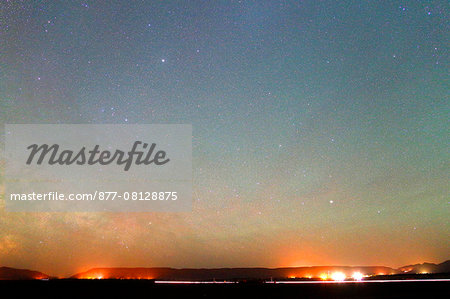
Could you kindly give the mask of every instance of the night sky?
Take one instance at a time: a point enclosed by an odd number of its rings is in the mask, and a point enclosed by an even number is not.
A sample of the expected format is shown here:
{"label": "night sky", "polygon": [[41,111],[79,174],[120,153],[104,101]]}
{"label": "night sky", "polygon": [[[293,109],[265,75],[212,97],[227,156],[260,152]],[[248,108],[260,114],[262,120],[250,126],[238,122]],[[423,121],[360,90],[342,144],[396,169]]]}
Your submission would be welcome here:
{"label": "night sky", "polygon": [[[448,1],[81,1],[2,1],[0,5],[0,123],[99,124],[193,124],[193,211],[183,213],[8,213],[0,200],[0,266],[36,269],[53,275],[66,275],[91,268],[120,266],[217,267],[339,265],[383,265],[395,267],[418,262],[441,262],[449,258],[449,166]],[[2,127],[0,141],[5,141]]]}

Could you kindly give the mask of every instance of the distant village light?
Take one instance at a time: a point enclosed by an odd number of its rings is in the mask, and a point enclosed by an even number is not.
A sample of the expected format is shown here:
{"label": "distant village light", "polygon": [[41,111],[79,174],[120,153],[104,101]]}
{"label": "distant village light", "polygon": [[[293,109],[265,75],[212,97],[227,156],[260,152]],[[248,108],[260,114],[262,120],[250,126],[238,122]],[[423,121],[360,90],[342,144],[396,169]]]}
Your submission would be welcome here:
{"label": "distant village light", "polygon": [[346,275],[342,272],[334,272],[331,277],[334,281],[344,281],[346,279]]}
{"label": "distant village light", "polygon": [[325,280],[329,279],[328,278],[328,275],[324,273],[320,275],[320,279]]}
{"label": "distant village light", "polygon": [[353,278],[354,279],[358,281],[361,281],[363,278],[363,274],[360,272],[354,272],[352,276]]}

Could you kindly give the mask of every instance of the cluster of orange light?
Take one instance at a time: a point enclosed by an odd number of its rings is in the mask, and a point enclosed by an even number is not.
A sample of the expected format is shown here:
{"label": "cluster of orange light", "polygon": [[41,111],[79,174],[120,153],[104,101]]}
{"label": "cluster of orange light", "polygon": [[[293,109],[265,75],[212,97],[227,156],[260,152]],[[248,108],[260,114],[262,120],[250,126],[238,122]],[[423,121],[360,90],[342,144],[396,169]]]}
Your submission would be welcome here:
{"label": "cluster of orange light", "polygon": [[39,276],[35,276],[34,279],[39,280],[49,279],[48,278],[48,277],[37,275]]}
{"label": "cluster of orange light", "polygon": [[[347,278],[346,274],[338,271],[339,272],[334,272],[329,276],[327,276],[329,275],[324,273],[320,275],[320,277],[322,280],[326,280],[330,278],[331,280],[336,281],[345,281]],[[361,281],[364,277],[364,275],[360,272],[354,272],[351,277],[351,279],[358,281]]]}
{"label": "cluster of orange light", "polygon": [[[347,279],[352,279],[357,281],[361,281],[363,278],[368,276],[369,275],[365,275],[360,272],[354,272],[351,277],[347,277],[345,273],[343,272],[337,271],[330,274],[331,273],[322,273],[318,276],[322,280],[343,281]],[[298,277],[306,278],[310,279],[314,277],[313,276],[309,274],[301,276],[290,275],[289,278],[294,279]]]}
{"label": "cluster of orange light", "polygon": [[[367,277],[371,275],[365,275],[360,272],[354,272],[351,277],[347,277],[345,273],[338,271],[330,274],[328,273],[323,273],[318,276],[322,280],[345,281],[347,278],[359,281],[363,280],[364,277]],[[103,279],[104,275],[99,273],[94,276],[80,277],[83,279]],[[153,279],[153,277],[119,277],[116,279]],[[303,278],[307,278],[309,279],[313,278],[313,276],[308,274],[303,276]],[[289,278],[294,279],[298,277],[294,275],[290,275]],[[384,273],[379,273],[376,275],[384,275]]]}
{"label": "cluster of orange light", "polygon": [[[105,279],[144,279],[148,280],[155,279],[152,277],[108,277]],[[104,276],[100,274],[99,275],[93,276],[80,277],[82,278],[80,279],[104,279]]]}
{"label": "cluster of orange light", "polygon": [[103,276],[99,275],[100,276],[92,276],[82,277],[82,279],[103,279]]}

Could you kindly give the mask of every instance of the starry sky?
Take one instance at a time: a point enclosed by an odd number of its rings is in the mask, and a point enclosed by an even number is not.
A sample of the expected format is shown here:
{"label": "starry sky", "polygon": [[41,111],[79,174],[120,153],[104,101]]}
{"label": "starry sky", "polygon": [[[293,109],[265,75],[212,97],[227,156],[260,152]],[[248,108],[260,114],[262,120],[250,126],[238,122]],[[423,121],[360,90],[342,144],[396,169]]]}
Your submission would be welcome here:
{"label": "starry sky", "polygon": [[[0,200],[0,265],[35,269],[55,275],[67,275],[94,267],[128,266],[217,267],[340,265],[383,265],[397,267],[416,262],[441,262],[449,258],[449,180],[448,21],[449,3],[444,1],[22,1],[5,0],[0,2],[0,123],[99,124],[193,124],[193,210],[183,213],[8,213]],[[5,141],[2,127],[0,141]]]}

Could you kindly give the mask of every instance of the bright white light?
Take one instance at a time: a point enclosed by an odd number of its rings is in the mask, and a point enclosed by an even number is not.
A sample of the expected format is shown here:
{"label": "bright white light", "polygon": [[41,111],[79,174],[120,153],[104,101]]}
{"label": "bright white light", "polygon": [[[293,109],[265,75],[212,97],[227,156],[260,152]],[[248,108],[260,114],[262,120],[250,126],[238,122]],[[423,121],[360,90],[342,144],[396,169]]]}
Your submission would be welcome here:
{"label": "bright white light", "polygon": [[363,274],[360,272],[354,272],[352,276],[353,278],[354,279],[358,281],[361,281],[363,278]]}
{"label": "bright white light", "polygon": [[334,272],[331,277],[333,279],[331,280],[338,281],[344,281],[346,277],[346,275],[342,272]]}

